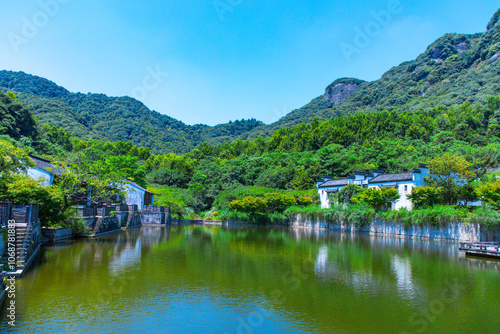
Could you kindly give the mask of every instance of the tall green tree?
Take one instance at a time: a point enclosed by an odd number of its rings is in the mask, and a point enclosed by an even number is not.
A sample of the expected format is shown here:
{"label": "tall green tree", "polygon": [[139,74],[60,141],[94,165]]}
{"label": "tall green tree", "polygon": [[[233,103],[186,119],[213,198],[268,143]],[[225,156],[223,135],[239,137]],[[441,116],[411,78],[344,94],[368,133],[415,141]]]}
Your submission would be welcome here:
{"label": "tall green tree", "polygon": [[437,187],[441,187],[445,204],[452,205],[457,204],[459,188],[463,185],[468,183],[473,175],[470,169],[471,165],[465,158],[455,155],[445,154],[431,160],[428,163],[431,174],[435,175],[435,178],[429,178],[428,183]]}
{"label": "tall green tree", "polygon": [[0,178],[8,174],[17,173],[26,171],[29,166],[34,166],[34,162],[29,156],[27,151],[23,149],[15,147],[13,144],[5,140],[0,139]]}
{"label": "tall green tree", "polygon": [[370,205],[376,209],[381,210],[391,207],[391,204],[398,200],[400,196],[396,188],[383,188],[379,189],[373,188],[369,188],[359,193],[352,198],[352,201],[356,204],[362,203],[366,203]]}

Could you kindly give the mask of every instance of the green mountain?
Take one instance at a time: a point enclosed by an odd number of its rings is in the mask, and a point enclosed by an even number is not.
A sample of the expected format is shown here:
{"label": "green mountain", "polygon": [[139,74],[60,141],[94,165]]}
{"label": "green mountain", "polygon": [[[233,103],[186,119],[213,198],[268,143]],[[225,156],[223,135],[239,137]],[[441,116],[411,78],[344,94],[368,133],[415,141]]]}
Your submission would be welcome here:
{"label": "green mountain", "polygon": [[293,111],[273,124],[267,125],[254,119],[237,121],[212,127],[205,125],[189,126],[173,118],[148,109],[144,104],[130,97],[111,97],[101,94],[90,94],[72,93],[48,80],[20,72],[0,71],[0,90],[13,91],[21,102],[28,103],[38,120],[43,124],[61,126],[72,134],[83,139],[89,138],[130,141],[135,145],[148,147],[157,152],[186,153],[205,141],[211,146],[239,139],[253,139],[259,136],[269,136],[278,129],[312,121],[316,117],[323,120],[351,113],[363,113],[384,110],[428,110],[437,105],[447,107],[458,106],[466,102],[484,102],[489,95],[500,96],[500,9],[488,23],[486,32],[469,35],[457,34],[447,34],[430,45],[426,51],[413,60],[392,68],[378,80],[369,82],[353,78],[339,78],[326,88],[325,93],[301,108]]}
{"label": "green mountain", "polygon": [[488,24],[486,32],[471,35],[457,34],[447,34],[430,45],[425,52],[412,61],[405,62],[389,70],[378,80],[370,82],[349,78],[338,79],[326,88],[325,94],[314,99],[310,103],[299,109],[293,111],[275,123],[265,127],[260,127],[252,131],[251,139],[260,134],[269,134],[280,128],[309,122],[317,117],[321,120],[350,113],[371,112],[383,109],[390,110],[416,110],[429,109],[435,106],[456,106],[468,101],[472,103],[486,100],[487,95],[500,95],[500,10],[498,10]]}
{"label": "green mountain", "polygon": [[130,97],[109,97],[103,94],[92,94],[72,93],[65,89],[46,79],[21,72],[0,71],[0,90],[14,92],[19,100],[28,105],[40,123],[59,126],[76,136],[83,139],[107,139],[113,141],[131,141],[134,145],[148,147],[157,152],[169,152],[186,153],[205,141],[212,144],[217,144],[234,140],[243,134],[263,124],[255,119],[236,121],[215,126],[199,125],[190,126],[173,118],[149,109],[142,103]]}

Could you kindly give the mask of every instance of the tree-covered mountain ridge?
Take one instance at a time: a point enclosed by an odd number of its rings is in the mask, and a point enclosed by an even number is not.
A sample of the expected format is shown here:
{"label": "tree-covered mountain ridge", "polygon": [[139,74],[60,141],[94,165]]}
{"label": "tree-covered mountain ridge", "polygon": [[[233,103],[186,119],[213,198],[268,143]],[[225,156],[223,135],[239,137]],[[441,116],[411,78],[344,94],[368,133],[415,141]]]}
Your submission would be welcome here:
{"label": "tree-covered mountain ridge", "polygon": [[413,60],[392,68],[378,80],[371,82],[353,78],[339,78],[327,87],[324,95],[319,96],[303,107],[293,111],[273,124],[267,125],[253,119],[233,122],[212,127],[205,125],[189,126],[180,121],[147,108],[144,104],[130,97],[109,97],[103,94],[92,94],[72,93],[46,79],[20,72],[0,71],[0,89],[14,92],[20,101],[29,105],[39,122],[63,127],[73,135],[83,139],[107,139],[111,141],[130,141],[135,145],[148,147],[157,152],[166,153],[170,152],[181,153],[189,152],[204,141],[213,146],[238,139],[253,139],[259,136],[270,136],[278,129],[310,122],[316,117],[322,121],[343,115],[387,110],[406,111],[429,110],[436,106],[460,106],[466,101],[473,103],[486,101],[487,96],[500,96],[500,9],[488,23],[486,32],[469,35],[461,34],[447,34],[430,45],[426,51]]}
{"label": "tree-covered mountain ridge", "polygon": [[214,145],[234,140],[242,134],[264,124],[254,119],[232,121],[228,123],[212,126],[200,124],[194,125],[188,125],[169,116],[161,114],[148,108],[141,102],[128,96],[120,97],[110,97],[104,94],[91,94],[73,93],[47,79],[21,72],[5,71],[0,71],[0,90],[14,92],[21,103],[27,104],[40,123],[62,127],[73,135],[82,139],[94,139],[116,141],[130,141],[136,145],[148,147],[157,152],[166,152],[186,153],[205,141]]}
{"label": "tree-covered mountain ridge", "polygon": [[323,120],[350,113],[369,112],[383,110],[428,110],[437,105],[448,107],[458,106],[467,101],[472,103],[486,100],[488,95],[500,95],[500,8],[487,25],[486,32],[469,35],[454,33],[445,35],[434,42],[414,60],[405,62],[390,69],[378,80],[370,82],[352,78],[339,78],[327,87],[324,95],[319,96],[303,107],[293,111],[275,123],[265,127],[260,127],[252,131],[253,134],[265,133],[270,134],[277,129],[311,121],[316,117]]}

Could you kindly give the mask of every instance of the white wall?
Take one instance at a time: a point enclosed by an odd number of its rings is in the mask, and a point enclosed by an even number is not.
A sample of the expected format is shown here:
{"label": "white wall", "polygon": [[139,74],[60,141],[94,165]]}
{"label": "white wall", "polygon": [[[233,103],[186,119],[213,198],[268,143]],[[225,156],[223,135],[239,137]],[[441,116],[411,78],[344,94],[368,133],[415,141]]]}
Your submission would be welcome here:
{"label": "white wall", "polygon": [[49,186],[53,184],[53,175],[47,172],[34,168],[28,168],[27,173],[25,173],[33,179],[36,180],[44,179],[45,180],[41,182],[41,186]]}
{"label": "white wall", "polygon": [[[413,183],[409,183],[407,184],[399,184],[397,189],[400,196],[400,199],[395,202],[391,204],[391,210],[398,210],[402,208],[407,208],[408,210],[412,210],[413,208],[413,204],[409,198],[408,199],[407,195],[411,194],[414,185]],[[369,188],[381,189],[380,188],[379,186],[369,186]],[[407,190],[405,192],[405,186],[407,186]]]}
{"label": "white wall", "polygon": [[[411,194],[412,190],[414,186],[413,184],[402,184],[398,185],[398,192],[401,196],[400,199],[393,204],[393,208],[394,210],[398,210],[402,208],[407,208],[408,210],[412,210],[413,208],[413,204],[410,199],[408,199],[407,195]],[[405,190],[405,185],[407,188],[406,192]]]}
{"label": "white wall", "polygon": [[136,188],[129,184],[128,183],[125,187],[125,191],[127,194],[125,198],[126,204],[129,205],[134,205],[134,204],[138,206],[138,210],[142,210],[144,206],[144,201],[145,191]]}
{"label": "white wall", "polygon": [[329,197],[328,199],[328,194],[325,190],[321,189],[319,191],[319,195],[321,204],[321,208],[330,208]]}

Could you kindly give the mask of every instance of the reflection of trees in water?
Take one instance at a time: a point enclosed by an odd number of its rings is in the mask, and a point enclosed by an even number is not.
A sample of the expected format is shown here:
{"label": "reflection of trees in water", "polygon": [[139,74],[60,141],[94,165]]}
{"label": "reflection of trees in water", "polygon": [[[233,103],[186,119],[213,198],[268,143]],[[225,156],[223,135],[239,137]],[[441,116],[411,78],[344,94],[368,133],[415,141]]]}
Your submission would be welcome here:
{"label": "reflection of trees in water", "polygon": [[[476,277],[466,267],[493,268],[489,261],[458,257],[457,245],[453,244],[346,233],[325,230],[299,229],[280,227],[241,227],[234,228],[193,226],[168,227],[146,227],[130,230],[102,239],[77,241],[61,247],[46,247],[45,263],[34,271],[40,270],[40,276],[33,280],[26,276],[26,281],[35,282],[35,286],[19,290],[42,291],[53,285],[72,289],[71,298],[95,297],[104,289],[109,289],[109,281],[117,277],[136,277],[129,283],[134,288],[126,292],[127,300],[138,300],[146,294],[158,294],[177,289],[184,291],[191,289],[207,291],[215,296],[236,300],[255,295],[257,290],[269,307],[299,319],[309,318],[326,324],[317,331],[326,332],[334,325],[346,325],[348,321],[335,323],[334,314],[355,318],[359,315],[381,314],[377,308],[387,309],[385,315],[412,315],[398,309],[403,305],[412,310],[419,305],[428,305],[450,277],[472,280]],[[277,289],[283,292],[283,303],[270,300],[271,293]],[[362,332],[356,325],[371,321],[355,319],[352,328],[343,327],[344,331]],[[489,281],[478,275],[477,279],[481,284]],[[353,313],[344,309],[353,304]],[[297,267],[301,273],[294,274]],[[488,287],[485,292],[494,291]]]}

